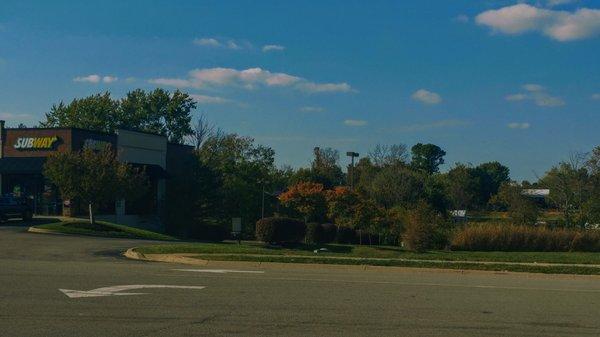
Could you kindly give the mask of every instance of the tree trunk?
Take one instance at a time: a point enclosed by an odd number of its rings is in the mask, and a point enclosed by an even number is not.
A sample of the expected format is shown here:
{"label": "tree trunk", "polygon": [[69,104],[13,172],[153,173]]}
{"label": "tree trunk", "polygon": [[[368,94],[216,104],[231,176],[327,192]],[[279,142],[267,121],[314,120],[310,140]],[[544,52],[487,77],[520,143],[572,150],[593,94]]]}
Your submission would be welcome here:
{"label": "tree trunk", "polygon": [[93,210],[93,204],[91,203],[89,203],[89,220],[91,225],[94,225],[95,223],[95,218]]}

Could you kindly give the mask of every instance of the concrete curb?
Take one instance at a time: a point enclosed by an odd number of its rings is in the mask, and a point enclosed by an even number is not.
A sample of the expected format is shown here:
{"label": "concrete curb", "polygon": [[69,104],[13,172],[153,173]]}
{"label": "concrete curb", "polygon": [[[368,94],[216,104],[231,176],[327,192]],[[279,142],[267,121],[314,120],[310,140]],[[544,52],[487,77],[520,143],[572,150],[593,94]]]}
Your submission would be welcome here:
{"label": "concrete curb", "polygon": [[33,226],[28,228],[27,232],[33,233],[46,234],[66,235],[70,235],[71,234],[64,233],[46,229],[37,228]]}
{"label": "concrete curb", "polygon": [[136,251],[137,246],[127,250],[123,255],[124,256],[131,259],[144,261],[161,262],[176,263],[192,265],[200,265],[204,266],[208,265],[209,261],[205,260],[188,257],[198,255],[196,254],[143,254]]}

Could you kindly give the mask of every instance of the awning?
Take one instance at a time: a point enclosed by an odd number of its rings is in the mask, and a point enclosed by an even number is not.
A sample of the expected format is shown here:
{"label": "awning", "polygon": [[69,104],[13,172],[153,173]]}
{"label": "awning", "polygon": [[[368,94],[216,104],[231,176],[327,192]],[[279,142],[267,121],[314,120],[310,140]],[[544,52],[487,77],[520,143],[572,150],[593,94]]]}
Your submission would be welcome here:
{"label": "awning", "polygon": [[46,157],[5,157],[0,159],[0,174],[42,174],[44,164],[46,161]]}

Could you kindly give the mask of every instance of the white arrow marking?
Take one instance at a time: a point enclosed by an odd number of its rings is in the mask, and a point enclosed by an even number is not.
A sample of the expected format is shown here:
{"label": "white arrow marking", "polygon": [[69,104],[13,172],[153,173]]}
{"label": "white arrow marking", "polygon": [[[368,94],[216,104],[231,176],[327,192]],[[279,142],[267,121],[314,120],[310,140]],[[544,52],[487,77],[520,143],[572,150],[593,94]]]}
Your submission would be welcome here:
{"label": "white arrow marking", "polygon": [[119,292],[128,290],[150,288],[160,288],[183,289],[204,289],[204,286],[187,286],[165,285],[117,285],[119,286],[105,287],[99,288],[87,291],[76,290],[66,289],[58,289],[63,293],[70,298],[91,297],[116,296],[138,295],[142,295],[146,293],[123,293]]}
{"label": "white arrow marking", "polygon": [[215,273],[223,273],[221,274],[228,273],[249,273],[262,274],[265,272],[263,271],[254,271],[236,270],[216,269],[172,269],[178,271],[194,272]]}

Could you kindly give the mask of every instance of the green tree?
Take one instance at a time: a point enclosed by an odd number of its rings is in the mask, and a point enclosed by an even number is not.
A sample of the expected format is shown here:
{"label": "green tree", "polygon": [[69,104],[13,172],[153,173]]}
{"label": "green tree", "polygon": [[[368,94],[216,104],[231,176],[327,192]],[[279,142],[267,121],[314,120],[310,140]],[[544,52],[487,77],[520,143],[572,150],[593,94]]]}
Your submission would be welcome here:
{"label": "green tree", "polygon": [[79,99],[75,99],[68,104],[61,102],[52,106],[49,112],[45,114],[46,120],[39,124],[44,127],[74,127],[109,133],[114,133],[117,128],[123,128],[147,132],[157,133],[168,137],[169,141],[177,143],[182,143],[187,135],[192,134],[191,123],[191,111],[196,108],[196,104],[189,95],[178,90],[172,93],[162,89],[156,89],[150,92],[138,89],[127,93],[123,100],[112,99],[109,92],[93,95]]}
{"label": "green tree", "polygon": [[99,204],[114,201],[120,198],[127,198],[134,199],[139,195],[143,195],[146,185],[146,179],[145,175],[127,164],[118,162],[112,149],[108,146],[100,151],[86,149],[80,152],[59,152],[49,157],[44,167],[44,174],[59,190],[63,199],[78,199],[88,204],[90,224],[95,224],[94,210]]}
{"label": "green tree", "polygon": [[418,143],[411,148],[412,156],[412,166],[416,169],[431,174],[439,171],[439,166],[444,163],[444,157],[447,153],[438,146],[433,144],[426,144]]}
{"label": "green tree", "polygon": [[534,225],[539,216],[539,209],[535,202],[522,194],[522,187],[512,183],[503,183],[501,186],[497,195],[491,200],[508,211],[508,215],[516,224],[527,225]]}
{"label": "green tree", "polygon": [[424,197],[424,179],[423,174],[414,171],[408,168],[399,166],[388,166],[378,171],[366,187],[367,195],[380,205],[387,209],[396,206],[400,206],[407,207],[415,203]]}
{"label": "green tree", "polygon": [[[198,152],[200,162],[215,173],[220,187],[218,191],[218,201],[214,211],[215,216],[224,222],[233,217],[241,217],[244,223],[254,225],[261,215],[262,190],[273,191],[281,180],[280,173],[274,166],[274,151],[268,147],[254,144],[254,139],[246,137],[241,137],[236,134],[228,134],[218,133],[205,140]],[[272,198],[266,198],[267,207],[272,207]],[[253,228],[247,228],[248,232],[254,232]]]}
{"label": "green tree", "polygon": [[579,210],[586,200],[587,193],[587,186],[589,179],[587,170],[577,163],[577,160],[572,160],[569,162],[562,162],[557,166],[550,169],[539,182],[540,185],[550,189],[550,193],[549,198],[563,213],[566,225],[570,226],[575,224],[576,211]]}
{"label": "green tree", "polygon": [[496,161],[479,164],[475,169],[474,174],[478,177],[480,182],[479,201],[481,205],[487,204],[493,195],[497,194],[501,185],[509,181],[509,176],[510,172],[509,168]]}
{"label": "green tree", "polygon": [[454,209],[474,209],[478,204],[479,194],[481,187],[481,183],[480,179],[476,174],[476,170],[464,164],[459,163],[445,174],[448,197],[451,201]]}
{"label": "green tree", "polygon": [[87,129],[103,132],[112,133],[118,125],[119,118],[119,102],[112,99],[109,92],[93,95],[83,98],[77,98],[73,100],[68,104],[61,102],[52,106],[49,112],[45,114],[46,120],[41,122],[39,126],[46,127],[71,127]]}
{"label": "green tree", "polygon": [[314,158],[312,160],[310,168],[299,168],[290,178],[290,184],[294,185],[303,182],[309,182],[322,184],[325,189],[331,189],[337,186],[345,185],[345,176],[339,164],[339,153],[337,150],[330,148],[322,148],[316,147],[313,151]]}

